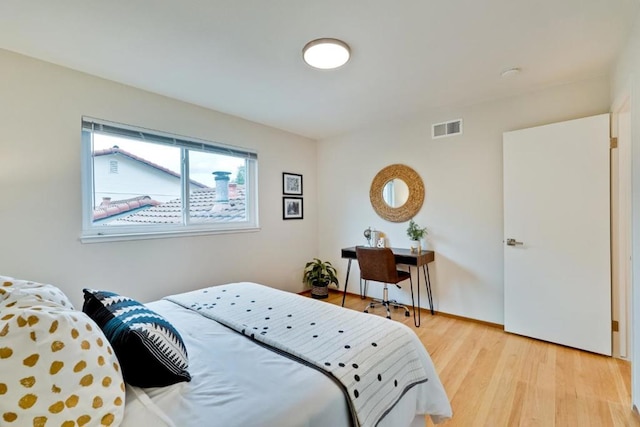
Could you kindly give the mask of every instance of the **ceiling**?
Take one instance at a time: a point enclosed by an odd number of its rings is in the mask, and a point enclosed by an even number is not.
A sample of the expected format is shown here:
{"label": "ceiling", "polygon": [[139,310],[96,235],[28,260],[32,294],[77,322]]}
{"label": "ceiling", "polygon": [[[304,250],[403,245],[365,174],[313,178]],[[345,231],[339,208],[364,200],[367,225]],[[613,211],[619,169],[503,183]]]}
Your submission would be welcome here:
{"label": "ceiling", "polygon": [[[624,44],[638,10],[639,0],[387,0],[133,0],[28,0],[4,0],[0,2],[0,47],[67,67],[320,140],[379,122],[412,115],[431,108],[466,105],[526,92],[553,85],[607,75]],[[310,40],[322,37],[340,38],[352,47],[352,59],[337,70],[314,70],[301,60],[301,48]],[[519,66],[523,72],[508,78],[500,77],[501,70]]]}

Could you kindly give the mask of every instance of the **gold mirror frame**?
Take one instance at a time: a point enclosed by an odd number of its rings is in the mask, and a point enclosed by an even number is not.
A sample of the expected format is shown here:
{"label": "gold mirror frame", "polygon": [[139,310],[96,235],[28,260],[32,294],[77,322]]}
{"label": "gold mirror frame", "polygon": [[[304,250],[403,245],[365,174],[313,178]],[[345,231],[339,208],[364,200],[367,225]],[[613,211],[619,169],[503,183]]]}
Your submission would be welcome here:
{"label": "gold mirror frame", "polygon": [[[414,217],[420,210],[424,201],[425,191],[424,184],[418,173],[413,169],[405,165],[399,164],[394,164],[381,169],[373,179],[370,190],[370,201],[376,213],[383,219],[393,222],[404,222]],[[383,199],[383,189],[386,183],[391,180],[397,178],[403,180],[407,185],[409,189],[409,197],[405,204],[397,208],[390,207]]]}

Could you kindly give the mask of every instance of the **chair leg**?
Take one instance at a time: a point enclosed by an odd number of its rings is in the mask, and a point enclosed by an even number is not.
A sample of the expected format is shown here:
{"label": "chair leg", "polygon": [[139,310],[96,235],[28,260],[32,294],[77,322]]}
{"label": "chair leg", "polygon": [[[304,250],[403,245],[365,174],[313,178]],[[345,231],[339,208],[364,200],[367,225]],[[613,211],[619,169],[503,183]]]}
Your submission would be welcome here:
{"label": "chair leg", "polygon": [[383,305],[383,301],[378,299],[374,299],[365,307],[364,312],[364,313],[368,313],[370,308],[372,309],[378,306],[379,305]]}
{"label": "chair leg", "polygon": [[405,317],[410,317],[410,311],[408,307],[402,304],[401,304],[395,300],[391,300],[390,302],[389,300],[389,304],[393,306],[394,309],[402,308],[405,312]]}
{"label": "chair leg", "polygon": [[[369,309],[372,309],[380,305],[384,306],[386,310],[386,317],[391,320],[390,306],[396,309],[400,308],[404,309],[405,313],[405,317],[410,317],[410,311],[407,306],[399,303],[395,300],[389,300],[387,283],[385,283],[383,290],[383,299],[374,299],[364,308],[364,313],[369,313]],[[366,280],[365,285],[366,287]]]}
{"label": "chair leg", "polygon": [[403,308],[405,311],[405,317],[410,317],[410,312],[408,308],[404,305],[399,303],[395,300],[389,300],[388,297],[388,288],[386,283],[383,292],[384,297],[383,299],[386,304],[387,310],[387,317],[390,318],[389,307],[389,305],[393,306],[395,310],[396,309],[399,308]]}
{"label": "chair leg", "polygon": [[386,317],[391,320],[391,316],[389,306],[388,287],[388,286],[385,282],[383,290],[383,300],[382,304],[385,306],[386,310]]}

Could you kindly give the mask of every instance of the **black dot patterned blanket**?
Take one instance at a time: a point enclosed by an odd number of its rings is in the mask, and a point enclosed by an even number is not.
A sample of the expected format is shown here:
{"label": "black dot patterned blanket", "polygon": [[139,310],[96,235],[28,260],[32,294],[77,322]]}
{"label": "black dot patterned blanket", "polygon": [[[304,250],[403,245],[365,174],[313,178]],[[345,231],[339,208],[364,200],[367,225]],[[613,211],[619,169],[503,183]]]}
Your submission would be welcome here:
{"label": "black dot patterned blanket", "polygon": [[[424,349],[412,330],[400,323],[377,316],[361,313],[254,283],[234,283],[166,297],[165,299],[201,314],[232,329],[265,346],[324,372],[335,379],[348,397],[354,426],[376,426],[391,410],[408,390],[417,385],[431,382],[435,391],[445,393],[432,365],[425,365]],[[442,400],[442,396],[437,396],[435,400]]]}

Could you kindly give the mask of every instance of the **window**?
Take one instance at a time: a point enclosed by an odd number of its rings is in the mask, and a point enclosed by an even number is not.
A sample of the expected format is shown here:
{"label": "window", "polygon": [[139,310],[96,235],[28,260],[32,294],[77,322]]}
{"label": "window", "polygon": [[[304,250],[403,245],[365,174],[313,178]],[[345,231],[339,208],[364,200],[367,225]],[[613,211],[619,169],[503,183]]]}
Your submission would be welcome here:
{"label": "window", "polygon": [[162,237],[175,234],[179,235],[252,230],[257,229],[257,153],[249,150],[84,117],[82,121],[83,185],[83,241]]}

